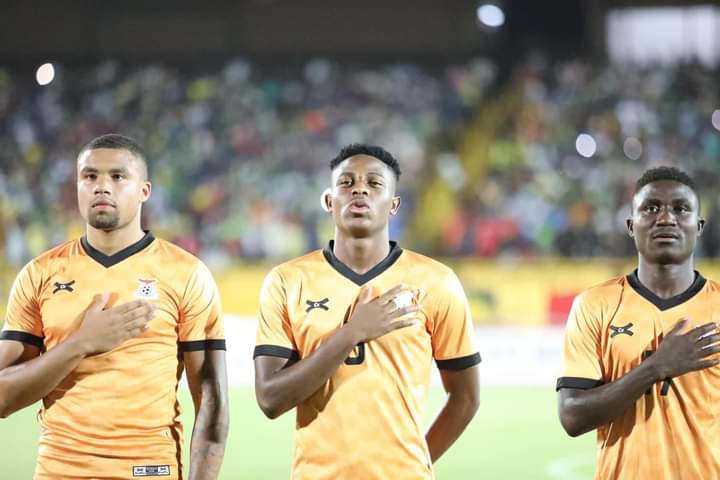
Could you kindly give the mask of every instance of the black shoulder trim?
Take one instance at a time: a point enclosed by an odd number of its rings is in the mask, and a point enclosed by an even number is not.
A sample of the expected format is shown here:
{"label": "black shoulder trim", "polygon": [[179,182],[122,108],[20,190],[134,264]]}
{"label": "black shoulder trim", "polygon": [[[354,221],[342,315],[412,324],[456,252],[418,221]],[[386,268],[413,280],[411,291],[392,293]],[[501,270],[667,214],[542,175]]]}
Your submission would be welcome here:
{"label": "black shoulder trim", "polygon": [[637,275],[637,269],[627,276],[628,282],[633,289],[640,295],[658,308],[659,310],[664,311],[684,303],[689,300],[702,290],[706,283],[706,279],[697,271],[695,271],[695,279],[688,289],[678,295],[664,299],[659,297],[645,286],[641,283]]}
{"label": "black shoulder trim", "polygon": [[284,347],[273,345],[259,345],[254,348],[253,359],[259,356],[269,356],[283,358],[287,359],[293,362],[299,361],[300,357],[297,351]]}
{"label": "black shoulder trim", "polygon": [[337,258],[334,253],[334,241],[330,240],[328,246],[323,250],[323,254],[326,260],[336,271],[356,284],[360,286],[372,280],[390,268],[398,259],[401,255],[403,251],[395,241],[390,241],[390,251],[384,259],[364,274],[359,274],[351,269]]}
{"label": "black shoulder trim", "polygon": [[112,267],[116,264],[121,262],[144,249],[154,241],[154,236],[148,231],[146,231],[144,237],[137,242],[110,256],[104,254],[90,245],[85,235],[81,236],[81,245],[85,252],[94,260],[102,265],[106,268]]}
{"label": "black shoulder trim", "polygon": [[594,388],[599,386],[603,384],[603,382],[599,380],[592,379],[579,377],[561,377],[557,379],[556,387],[556,391],[557,391],[563,388],[568,388],[586,390]]}
{"label": "black shoulder trim", "polygon": [[207,340],[189,341],[179,342],[179,350],[182,352],[203,351],[214,350],[226,350],[226,341],[223,339],[215,339],[213,340]]}
{"label": "black shoulder trim", "polygon": [[462,357],[452,359],[440,360],[436,360],[436,364],[439,370],[460,370],[465,369],[478,364],[481,362],[481,357],[479,353],[474,353],[474,354]]}
{"label": "black shoulder trim", "polygon": [[43,338],[21,331],[7,330],[0,332],[0,340],[7,340],[18,341],[27,344],[35,346],[41,349],[44,347],[44,343]]}

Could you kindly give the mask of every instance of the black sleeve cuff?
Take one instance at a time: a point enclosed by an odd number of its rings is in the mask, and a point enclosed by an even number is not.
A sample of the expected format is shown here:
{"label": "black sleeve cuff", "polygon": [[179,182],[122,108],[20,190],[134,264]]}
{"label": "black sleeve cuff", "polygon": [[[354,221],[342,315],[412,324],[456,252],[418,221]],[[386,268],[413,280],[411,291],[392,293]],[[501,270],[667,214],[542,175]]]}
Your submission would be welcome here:
{"label": "black sleeve cuff", "polygon": [[579,377],[561,377],[557,379],[556,387],[556,391],[557,391],[563,388],[568,388],[586,390],[594,388],[599,386],[603,384],[603,382],[599,380],[585,378]]}
{"label": "black sleeve cuff", "polygon": [[295,362],[301,359],[297,351],[284,347],[273,345],[259,345],[254,348],[253,359],[257,358],[259,356],[269,356],[283,358]]}
{"label": "black sleeve cuff", "polygon": [[0,332],[0,340],[7,340],[18,341],[27,344],[35,346],[41,349],[44,347],[43,337],[39,337],[22,331],[5,330],[5,331]]}
{"label": "black sleeve cuff", "polygon": [[191,341],[179,342],[179,350],[182,352],[203,351],[214,350],[226,350],[226,341],[223,339],[216,339],[214,340],[207,340]]}
{"label": "black sleeve cuff", "polygon": [[468,368],[478,364],[481,362],[481,357],[479,353],[474,353],[474,354],[462,357],[452,359],[442,360],[436,360],[437,367],[441,370],[460,370]]}

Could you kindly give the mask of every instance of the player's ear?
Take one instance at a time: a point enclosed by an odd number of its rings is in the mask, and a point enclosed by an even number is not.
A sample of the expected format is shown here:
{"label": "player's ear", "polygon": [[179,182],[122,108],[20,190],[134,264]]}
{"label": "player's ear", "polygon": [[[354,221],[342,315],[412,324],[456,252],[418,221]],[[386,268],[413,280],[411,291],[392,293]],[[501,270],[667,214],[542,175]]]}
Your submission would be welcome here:
{"label": "player's ear", "polygon": [[702,235],[703,231],[704,231],[705,223],[706,223],[704,219],[703,218],[699,218],[698,223],[698,236]]}
{"label": "player's ear", "polygon": [[396,215],[401,205],[401,200],[400,196],[394,196],[392,200],[392,206],[391,204],[390,214],[392,215]]}
{"label": "player's ear", "polygon": [[332,200],[331,189],[327,188],[322,192],[320,200],[321,206],[324,211],[328,213],[332,211]]}
{"label": "player's ear", "polygon": [[628,233],[631,238],[634,237],[634,227],[632,218],[627,218],[626,221],[626,225]]}
{"label": "player's ear", "polygon": [[152,189],[152,185],[150,181],[144,181],[141,188],[141,203],[143,203],[147,201],[150,197]]}

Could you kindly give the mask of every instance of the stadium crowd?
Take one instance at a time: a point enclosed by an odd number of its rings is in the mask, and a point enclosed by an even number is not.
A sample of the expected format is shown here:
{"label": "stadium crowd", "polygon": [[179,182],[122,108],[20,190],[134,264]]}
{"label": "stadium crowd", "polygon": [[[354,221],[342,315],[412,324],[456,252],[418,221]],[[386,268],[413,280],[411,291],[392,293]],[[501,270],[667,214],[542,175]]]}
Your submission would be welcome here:
{"label": "stadium crowd", "polygon": [[[4,192],[0,201],[2,254],[10,265],[18,265],[51,246],[81,233],[82,226],[76,212],[74,159],[83,143],[100,133],[117,132],[132,136],[147,148],[154,191],[146,213],[153,230],[217,265],[231,258],[288,258],[320,245],[329,226],[320,208],[320,194],[329,181],[329,162],[346,143],[367,141],[381,144],[401,158],[405,177],[411,179],[425,166],[428,143],[464,123],[494,79],[492,67],[481,61],[437,69],[401,64],[376,67],[340,66],[325,60],[312,60],[303,65],[265,68],[237,59],[208,74],[189,74],[164,66],[127,67],[111,61],[91,68],[63,68],[50,87],[39,87],[28,79],[0,71],[0,191]],[[409,198],[416,183],[403,183]],[[403,230],[403,218],[393,228]]]}
{"label": "stadium crowd", "polygon": [[[484,161],[483,173],[446,225],[446,249],[454,253],[490,256],[552,254],[570,256],[633,255],[634,248],[624,228],[636,179],[650,166],[671,165],[687,171],[696,179],[701,195],[701,212],[709,221],[700,246],[700,253],[711,256],[720,253],[720,200],[716,188],[720,169],[720,116],[720,93],[715,83],[717,72],[699,65],[653,66],[628,65],[602,66],[586,61],[547,62],[539,55],[517,67],[508,85],[493,101],[480,125],[491,132],[486,142],[475,143],[483,154],[472,159]],[[467,135],[477,136],[481,133],[470,127]]]}
{"label": "stadium crowd", "polygon": [[[402,161],[404,207],[390,230],[395,238],[404,239],[414,216],[422,228],[441,230],[440,240],[430,253],[490,256],[554,254],[572,256],[629,255],[633,250],[622,230],[634,181],[646,167],[662,164],[677,165],[696,177],[702,192],[703,214],[711,220],[701,247],[704,254],[715,255],[720,249],[720,199],[712,191],[720,166],[720,135],[709,120],[720,103],[714,81],[717,73],[697,65],[659,66],[597,66],[581,61],[550,62],[533,58],[518,65],[508,80],[498,78],[491,63],[481,60],[439,68],[407,64],[376,66],[345,65],[319,59],[280,68],[235,59],[212,72],[192,73],[161,65],[129,66],[110,61],[91,67],[63,67],[49,87],[40,87],[30,78],[0,70],[0,258],[16,267],[49,247],[81,233],[82,225],[76,212],[74,159],[82,143],[100,133],[119,132],[132,136],[147,148],[154,191],[145,213],[152,230],[201,256],[216,268],[233,258],[287,258],[322,245],[331,228],[318,202],[329,177],[328,161],[348,142],[369,142],[384,146]],[[451,213],[423,227],[422,217],[429,213],[417,201],[428,187],[428,174],[446,168],[448,155],[465,178],[448,190],[454,197]],[[584,131],[597,145],[589,159],[577,153],[576,138]],[[486,141],[468,141],[482,133]]]}

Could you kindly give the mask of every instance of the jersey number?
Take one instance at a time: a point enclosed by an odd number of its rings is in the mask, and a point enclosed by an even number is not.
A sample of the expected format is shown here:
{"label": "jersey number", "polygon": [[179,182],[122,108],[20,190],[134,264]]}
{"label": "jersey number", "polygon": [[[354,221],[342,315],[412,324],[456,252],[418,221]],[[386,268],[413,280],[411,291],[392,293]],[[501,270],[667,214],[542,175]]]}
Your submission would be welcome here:
{"label": "jersey number", "polygon": [[[667,396],[670,388],[673,384],[671,378],[666,378],[663,382],[661,388],[661,396]],[[655,352],[651,351],[644,351],[642,355],[642,360],[644,360],[651,356]],[[645,394],[651,394],[651,388]]]}
{"label": "jersey number", "polygon": [[[363,363],[365,359],[365,342],[359,342],[348,357],[343,361],[347,365],[358,365]],[[350,310],[348,307],[343,324],[346,324],[349,320],[350,314]],[[357,353],[354,355],[355,351]]]}
{"label": "jersey number", "polygon": [[364,362],[365,356],[365,345],[363,341],[356,345],[357,353],[354,357],[351,353],[343,362],[347,365],[358,365]]}

